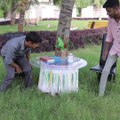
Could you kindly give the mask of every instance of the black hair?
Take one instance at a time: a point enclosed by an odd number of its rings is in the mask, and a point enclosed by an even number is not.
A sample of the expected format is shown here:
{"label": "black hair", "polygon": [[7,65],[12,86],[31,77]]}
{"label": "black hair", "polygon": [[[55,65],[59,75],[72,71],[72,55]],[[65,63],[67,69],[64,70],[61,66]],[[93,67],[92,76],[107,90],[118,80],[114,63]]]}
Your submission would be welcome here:
{"label": "black hair", "polygon": [[118,8],[119,6],[119,0],[108,0],[104,3],[103,8],[112,8],[117,6]]}
{"label": "black hair", "polygon": [[31,41],[33,43],[41,43],[42,41],[41,37],[39,36],[37,32],[32,31],[32,32],[27,33],[26,38],[25,37],[26,41]]}

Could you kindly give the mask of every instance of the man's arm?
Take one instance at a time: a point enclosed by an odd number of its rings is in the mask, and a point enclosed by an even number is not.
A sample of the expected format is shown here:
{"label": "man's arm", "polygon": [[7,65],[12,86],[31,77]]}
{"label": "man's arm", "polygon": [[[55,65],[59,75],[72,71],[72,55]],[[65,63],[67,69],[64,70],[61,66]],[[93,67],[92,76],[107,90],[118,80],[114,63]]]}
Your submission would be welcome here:
{"label": "man's arm", "polygon": [[30,63],[30,55],[31,51],[29,51],[26,53],[26,57],[29,62],[29,63],[32,69],[32,65]]}
{"label": "man's arm", "polygon": [[106,60],[107,56],[109,52],[109,47],[110,49],[111,44],[113,41],[113,37],[111,27],[111,19],[109,17],[108,21],[107,34],[106,40],[105,43],[106,41],[105,48],[102,58],[104,59],[102,60]]}
{"label": "man's arm", "polygon": [[14,54],[15,52],[15,48],[11,46],[9,46],[9,51],[8,49],[4,59],[5,63],[9,65],[14,68],[15,68],[15,69],[17,73],[21,73],[22,71],[20,67],[18,67],[20,66],[15,63],[14,62],[13,60],[15,56]]}
{"label": "man's arm", "polygon": [[106,59],[108,55],[110,46],[111,46],[111,42],[107,42],[107,40],[105,44],[105,49],[102,57],[104,61],[105,59],[106,61]]}
{"label": "man's arm", "polygon": [[30,59],[30,52],[27,52],[26,55],[27,60],[29,61]]}

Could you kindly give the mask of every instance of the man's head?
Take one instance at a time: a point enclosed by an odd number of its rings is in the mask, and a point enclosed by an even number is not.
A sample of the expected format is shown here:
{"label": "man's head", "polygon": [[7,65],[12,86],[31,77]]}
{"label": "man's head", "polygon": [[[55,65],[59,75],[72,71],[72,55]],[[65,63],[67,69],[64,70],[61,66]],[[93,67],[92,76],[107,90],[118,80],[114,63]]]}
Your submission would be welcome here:
{"label": "man's head", "polygon": [[38,47],[38,43],[41,43],[42,41],[42,40],[39,35],[35,32],[29,32],[26,36],[25,41],[25,45],[26,47],[34,49]]}
{"label": "man's head", "polygon": [[118,18],[116,17],[120,16],[120,11],[119,6],[120,8],[119,4],[119,0],[108,0],[104,3],[103,8],[107,8],[106,9],[108,16],[110,16],[112,18]]}

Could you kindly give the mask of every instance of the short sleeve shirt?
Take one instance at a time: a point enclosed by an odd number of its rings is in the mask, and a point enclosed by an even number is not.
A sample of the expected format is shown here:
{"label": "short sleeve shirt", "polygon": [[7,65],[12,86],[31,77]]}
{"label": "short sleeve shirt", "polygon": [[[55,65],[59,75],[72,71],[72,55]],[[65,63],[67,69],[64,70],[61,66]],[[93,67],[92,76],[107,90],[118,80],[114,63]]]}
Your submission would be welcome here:
{"label": "short sleeve shirt", "polygon": [[109,18],[108,28],[107,32],[107,36],[106,41],[109,42],[113,42],[113,45],[112,46],[109,54],[113,55],[118,54],[116,55],[120,56],[120,21],[118,22],[114,21],[116,20],[112,18]]}

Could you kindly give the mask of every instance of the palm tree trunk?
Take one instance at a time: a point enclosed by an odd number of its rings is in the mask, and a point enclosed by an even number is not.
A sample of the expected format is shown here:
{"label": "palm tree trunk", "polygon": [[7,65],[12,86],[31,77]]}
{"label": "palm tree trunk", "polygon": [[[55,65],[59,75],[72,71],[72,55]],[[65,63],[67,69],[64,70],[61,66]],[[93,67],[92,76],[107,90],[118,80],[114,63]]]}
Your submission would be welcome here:
{"label": "palm tree trunk", "polygon": [[[64,44],[66,44],[67,45],[69,41],[70,28],[71,24],[72,12],[75,0],[62,0],[62,3],[60,13],[58,27],[57,33],[57,37],[56,44],[59,36],[60,37],[63,39]],[[55,54],[58,56],[67,56],[67,50],[63,51],[62,49],[62,51],[57,49],[56,47]]]}
{"label": "palm tree trunk", "polygon": [[21,10],[20,13],[19,21],[18,28],[18,32],[23,32],[23,28],[24,22],[25,11]]}

